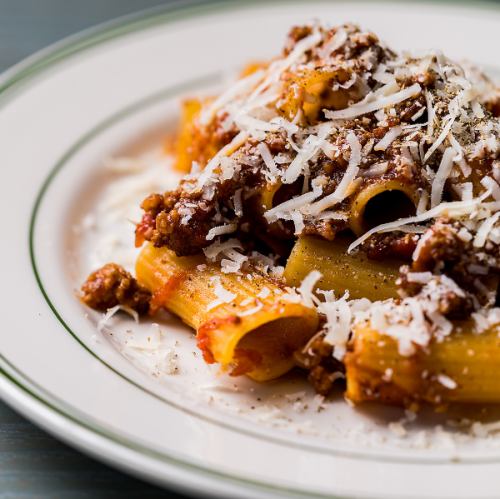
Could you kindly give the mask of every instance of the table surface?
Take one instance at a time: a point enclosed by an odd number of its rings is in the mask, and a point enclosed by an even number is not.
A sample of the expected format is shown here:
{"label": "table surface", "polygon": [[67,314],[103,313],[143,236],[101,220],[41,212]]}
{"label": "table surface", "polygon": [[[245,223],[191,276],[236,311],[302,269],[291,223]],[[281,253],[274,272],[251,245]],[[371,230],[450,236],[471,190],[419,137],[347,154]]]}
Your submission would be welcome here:
{"label": "table surface", "polygon": [[[53,497],[75,499],[129,497],[148,498],[152,497],[187,498],[186,496],[162,490],[114,470],[66,446],[29,422],[0,401],[0,499]],[[104,21],[139,10],[169,2],[157,0],[0,0],[0,72],[39,49],[70,34]]]}

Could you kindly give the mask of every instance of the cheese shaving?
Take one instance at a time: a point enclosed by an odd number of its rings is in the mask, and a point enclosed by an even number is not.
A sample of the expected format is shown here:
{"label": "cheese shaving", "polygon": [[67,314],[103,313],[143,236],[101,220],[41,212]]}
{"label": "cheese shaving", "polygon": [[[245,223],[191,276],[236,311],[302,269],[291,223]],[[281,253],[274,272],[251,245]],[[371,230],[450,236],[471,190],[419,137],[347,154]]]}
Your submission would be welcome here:
{"label": "cheese shaving", "polygon": [[321,279],[322,275],[319,271],[313,270],[304,278],[301,284],[297,290],[301,297],[304,304],[309,307],[313,307],[317,300],[316,296],[314,295],[314,291],[318,281]]}
{"label": "cheese shaving", "polygon": [[325,328],[326,330],[324,341],[334,347],[333,355],[337,360],[342,361],[346,351],[346,347],[348,338],[351,331],[352,314],[351,309],[347,301],[348,294],[339,299],[334,301],[329,301],[319,304],[318,309],[325,315],[327,320]]}
{"label": "cheese shaving", "polygon": [[263,141],[257,145],[257,149],[262,157],[265,164],[269,171],[273,177],[279,177],[280,172],[273,158],[267,145]]}
{"label": "cheese shaving", "polygon": [[500,201],[500,185],[492,178],[488,176],[484,176],[480,181],[483,186],[491,191],[491,194],[496,201]]}
{"label": "cheese shaving", "polygon": [[348,249],[348,253],[352,252],[355,248],[361,244],[373,234],[381,232],[393,231],[405,225],[412,223],[420,223],[425,221],[442,215],[457,216],[464,215],[472,212],[481,202],[484,198],[480,197],[469,201],[460,201],[443,203],[427,211],[415,216],[398,219],[398,220],[382,224],[371,229],[353,242]]}
{"label": "cheese shaving", "polygon": [[322,187],[319,185],[314,185],[313,190],[304,194],[297,196],[274,207],[264,213],[265,218],[270,222],[275,221],[287,214],[291,213],[292,211],[307,207],[309,203],[310,203],[320,196],[322,192]]}
{"label": "cheese shaving", "polygon": [[200,113],[199,122],[202,125],[207,125],[213,118],[217,111],[227,103],[240,95],[244,94],[254,87],[259,81],[261,81],[264,75],[264,71],[259,70],[240,80],[230,87],[229,87],[227,91],[222,94],[207,108]]}
{"label": "cheese shaving", "polygon": [[208,260],[213,261],[216,259],[219,254],[231,249],[244,249],[240,241],[236,239],[232,238],[224,242],[216,241],[209,246],[203,249],[203,251]]}
{"label": "cheese shaving", "polygon": [[386,150],[389,145],[403,132],[403,128],[400,126],[396,126],[390,129],[379,142],[374,146],[374,150],[378,151],[382,151]]}
{"label": "cheese shaving", "polygon": [[237,224],[233,223],[228,223],[230,224],[226,224],[214,227],[209,230],[206,237],[206,240],[211,240],[218,236],[235,232],[237,228]]}
{"label": "cheese shaving", "polygon": [[215,170],[220,164],[220,158],[231,154],[238,148],[245,143],[249,135],[245,132],[241,131],[232,139],[232,141],[219,150],[215,156],[208,162],[205,168],[199,176],[197,180],[197,184],[198,188],[202,188],[213,174]]}
{"label": "cheese shaving", "polygon": [[489,233],[499,218],[500,216],[500,212],[497,212],[483,222],[477,231],[476,236],[473,242],[473,246],[477,248],[483,247],[486,242]]}
{"label": "cheese shaving", "polygon": [[323,46],[319,52],[321,58],[327,58],[331,54],[337,50],[343,45],[344,45],[348,38],[347,32],[341,27],[337,29],[337,30],[333,37]]}
{"label": "cheese shaving", "polygon": [[324,110],[325,118],[333,120],[350,119],[382,109],[399,103],[403,101],[416,96],[421,92],[420,84],[416,83],[409,87],[389,96],[378,98],[377,100],[363,104],[355,104],[352,106],[343,110],[333,111],[326,109]]}
{"label": "cheese shaving", "polygon": [[97,327],[98,332],[102,333],[108,325],[109,322],[114,315],[120,311],[122,311],[130,315],[134,320],[137,324],[139,321],[139,314],[133,309],[124,305],[117,305],[108,309],[98,322]]}
{"label": "cheese shaving", "polygon": [[237,296],[237,295],[224,288],[221,282],[220,277],[214,275],[211,279],[214,284],[214,293],[217,298],[208,304],[206,310],[209,311],[223,304],[233,302]]}
{"label": "cheese shaving", "polygon": [[347,137],[347,141],[351,149],[351,153],[348,166],[341,181],[333,193],[310,205],[305,211],[306,213],[314,215],[341,202],[345,197],[350,184],[354,180],[358,173],[361,153],[361,146],[355,134],[351,130]]}
{"label": "cheese shaving", "polygon": [[433,208],[440,204],[442,197],[444,187],[447,180],[450,174],[453,165],[454,149],[450,147],[446,149],[442,157],[442,159],[432,185],[431,196],[431,208]]}

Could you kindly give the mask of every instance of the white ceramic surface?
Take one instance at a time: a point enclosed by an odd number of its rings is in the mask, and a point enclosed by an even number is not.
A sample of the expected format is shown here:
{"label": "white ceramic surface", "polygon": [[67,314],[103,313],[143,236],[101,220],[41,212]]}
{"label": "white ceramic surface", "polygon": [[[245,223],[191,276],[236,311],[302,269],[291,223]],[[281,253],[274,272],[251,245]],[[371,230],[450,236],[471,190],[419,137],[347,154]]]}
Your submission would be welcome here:
{"label": "white ceramic surface", "polygon": [[[160,317],[158,327],[118,317],[99,334],[95,328],[100,316],[84,309],[74,295],[83,276],[111,255],[129,266],[133,255],[128,218],[135,218],[136,201],[146,192],[172,185],[176,176],[168,171],[168,160],[155,153],[162,136],[175,124],[180,96],[209,91],[246,60],[266,58],[279,50],[288,26],[316,17],[332,24],[352,20],[373,30],[394,47],[416,49],[439,48],[453,57],[474,60],[495,72],[499,42],[500,12],[493,7],[371,2],[232,2],[185,4],[124,20],[68,40],[12,69],[0,81],[0,205],[3,215],[3,281],[0,298],[4,326],[0,339],[0,395],[20,411],[61,438],[102,459],[151,480],[218,497],[496,497],[499,489],[500,439],[476,438],[446,425],[447,416],[424,415],[416,422],[402,422],[399,410],[376,407],[353,409],[338,396],[324,404],[297,375],[265,386],[224,377],[202,363],[189,333],[174,317]],[[116,171],[109,167],[108,157],[140,158],[133,164],[148,164],[146,171]],[[142,349],[141,342],[149,337],[157,341],[155,349]],[[483,417],[496,418],[493,411]]]}

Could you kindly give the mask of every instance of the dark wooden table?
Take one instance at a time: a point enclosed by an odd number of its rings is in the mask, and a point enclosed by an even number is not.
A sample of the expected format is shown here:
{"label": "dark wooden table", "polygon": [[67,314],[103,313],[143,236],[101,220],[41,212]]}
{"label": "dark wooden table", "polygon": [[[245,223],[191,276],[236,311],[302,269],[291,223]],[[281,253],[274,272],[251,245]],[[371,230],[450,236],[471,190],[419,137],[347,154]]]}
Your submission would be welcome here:
{"label": "dark wooden table", "polygon": [[[0,499],[45,497],[71,499],[135,497],[140,498],[160,497],[187,498],[178,494],[162,490],[118,472],[83,455],[55,439],[26,420],[0,401]],[[104,21],[139,10],[169,2],[160,0],[0,0],[0,72],[39,49],[70,34]]]}

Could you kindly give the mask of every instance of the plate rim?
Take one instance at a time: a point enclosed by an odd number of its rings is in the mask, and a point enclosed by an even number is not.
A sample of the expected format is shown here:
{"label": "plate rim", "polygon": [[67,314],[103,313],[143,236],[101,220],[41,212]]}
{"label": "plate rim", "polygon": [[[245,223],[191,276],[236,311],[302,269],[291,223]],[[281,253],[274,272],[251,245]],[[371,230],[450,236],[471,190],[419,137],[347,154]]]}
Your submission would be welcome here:
{"label": "plate rim", "polygon": [[[142,30],[175,22],[184,18],[197,17],[216,12],[225,6],[233,10],[250,5],[283,4],[286,0],[258,0],[253,2],[249,0],[179,0],[169,4],[151,8],[117,18],[87,29],[63,39],[37,52],[11,67],[0,75],[0,110],[6,101],[5,97],[20,94],[27,83],[42,76],[49,67],[56,66],[67,58],[101,44]],[[167,484],[175,489],[193,492],[201,492],[199,486],[171,477],[167,480],[158,477],[144,469],[138,469],[124,463],[119,454],[111,450],[104,454],[98,454],[90,441],[92,436],[100,438],[103,444],[123,445],[119,442],[115,442],[95,428],[91,428],[46,400],[29,386],[30,382],[22,373],[17,372],[18,379],[6,370],[5,365],[0,367],[0,397],[30,420],[44,428],[55,436],[100,460],[133,474],[161,485]],[[202,473],[208,474],[211,479],[223,478],[240,486],[253,486],[256,493],[281,493],[293,497],[302,496],[305,492],[311,497],[340,497],[301,490],[296,487],[292,489],[205,468],[186,461],[179,461],[174,457],[169,456],[169,460],[176,461],[172,465],[191,469],[194,477]],[[486,0],[481,0],[471,5],[464,0],[423,0],[434,5],[447,5],[452,4],[464,7],[469,7],[471,11],[488,10],[496,13],[500,12],[500,5]],[[223,484],[212,484],[216,487],[209,494],[224,493]],[[384,0],[384,3],[395,3],[399,0]],[[416,4],[415,0],[404,0],[408,4]],[[358,3],[371,3],[363,0],[354,0]],[[146,453],[155,452],[144,446]],[[3,363],[8,361],[0,354]],[[48,409],[49,413],[41,414]],[[294,4],[300,0],[292,0]],[[133,446],[141,445],[133,442]],[[140,457],[144,454],[136,453]]]}

